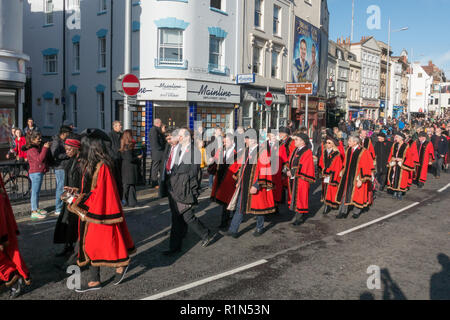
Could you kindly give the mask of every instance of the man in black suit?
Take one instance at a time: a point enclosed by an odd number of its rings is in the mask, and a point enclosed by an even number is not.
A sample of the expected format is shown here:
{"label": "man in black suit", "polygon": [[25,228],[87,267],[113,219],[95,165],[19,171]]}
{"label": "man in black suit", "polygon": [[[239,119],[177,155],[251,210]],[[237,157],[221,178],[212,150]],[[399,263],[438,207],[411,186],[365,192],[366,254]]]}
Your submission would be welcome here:
{"label": "man in black suit", "polygon": [[202,246],[205,247],[215,240],[217,234],[212,232],[207,228],[203,224],[195,215],[194,206],[198,204],[197,198],[199,194],[198,181],[197,176],[200,169],[200,164],[196,164],[201,158],[198,150],[192,143],[190,134],[188,129],[184,128],[172,132],[171,147],[167,157],[164,162],[164,169],[161,181],[165,184],[168,192],[169,205],[171,210],[172,217],[172,221],[169,250],[162,254],[171,256],[181,251],[182,241],[187,232],[188,225],[202,240]]}
{"label": "man in black suit", "polygon": [[152,188],[158,186],[158,173],[160,173],[162,169],[161,167],[166,143],[165,137],[161,130],[162,121],[158,118],[154,120],[154,124],[150,131],[149,137],[150,143],[152,164],[151,165],[151,171],[150,182]]}
{"label": "man in black suit", "polygon": [[122,129],[122,125],[120,121],[115,121],[111,124],[113,129],[108,135],[111,141],[106,143],[110,148],[111,156],[114,162],[113,174],[116,180],[117,185],[120,198],[121,200],[123,196],[123,189],[121,171],[121,159],[119,151],[121,142],[122,134],[123,136]]}

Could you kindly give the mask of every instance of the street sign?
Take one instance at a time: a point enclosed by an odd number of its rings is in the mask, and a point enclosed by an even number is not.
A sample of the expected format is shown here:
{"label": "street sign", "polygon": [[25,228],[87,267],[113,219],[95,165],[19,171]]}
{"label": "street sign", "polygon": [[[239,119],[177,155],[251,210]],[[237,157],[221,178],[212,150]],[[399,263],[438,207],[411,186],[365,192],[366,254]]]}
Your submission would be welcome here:
{"label": "street sign", "polygon": [[140,86],[140,82],[138,78],[134,75],[132,74],[128,74],[123,77],[122,83],[122,87],[125,94],[131,96],[135,96],[139,92]]}
{"label": "street sign", "polygon": [[313,90],[313,88],[312,83],[286,83],[285,90],[285,94],[288,95],[295,95],[308,94],[312,94]]}
{"label": "street sign", "polygon": [[265,95],[265,97],[264,101],[266,105],[266,106],[270,107],[272,105],[273,101],[273,96],[271,92],[267,92]]}
{"label": "street sign", "polygon": [[251,73],[253,74],[243,74],[239,75],[239,73],[236,77],[236,84],[240,84],[253,83],[255,82],[255,73]]}
{"label": "street sign", "polygon": [[137,104],[137,101],[136,96],[126,96],[127,101],[129,105],[133,105]]}

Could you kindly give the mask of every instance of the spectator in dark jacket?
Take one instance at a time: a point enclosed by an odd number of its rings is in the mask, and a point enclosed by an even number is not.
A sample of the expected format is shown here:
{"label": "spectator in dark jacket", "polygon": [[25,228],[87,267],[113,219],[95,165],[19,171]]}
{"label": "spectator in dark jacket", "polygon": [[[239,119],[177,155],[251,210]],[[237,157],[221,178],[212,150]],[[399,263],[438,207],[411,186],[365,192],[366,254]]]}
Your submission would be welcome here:
{"label": "spectator in dark jacket", "polygon": [[46,162],[47,153],[52,143],[48,142],[42,145],[42,137],[40,132],[34,131],[29,134],[26,145],[24,148],[27,153],[27,157],[29,165],[29,176],[32,182],[31,197],[31,211],[32,209],[31,218],[34,219],[41,219],[46,218],[47,211],[39,209],[39,196],[44,174],[48,171],[48,166]]}
{"label": "spectator in dark jacket", "polygon": [[40,131],[39,127],[36,126],[33,119],[31,118],[30,117],[27,121],[27,127],[23,130],[25,131],[25,135],[29,135],[28,134],[33,132],[34,131],[40,132]]}
{"label": "spectator in dark jacket", "polygon": [[151,154],[152,163],[151,168],[150,183],[152,188],[155,187],[159,187],[158,182],[158,174],[161,172],[162,160],[166,144],[165,135],[162,133],[161,128],[162,123],[160,119],[155,119],[153,126],[150,130],[149,138],[150,142]]}
{"label": "spectator in dark jacket", "polygon": [[119,152],[122,135],[122,125],[120,121],[115,121],[111,124],[113,129],[108,135],[111,141],[104,142],[109,146],[110,155],[114,162],[113,174],[116,181],[117,186],[120,198],[122,198],[123,194],[122,182],[121,177],[121,160]]}
{"label": "spectator in dark jacket", "polygon": [[119,150],[121,159],[122,170],[121,172],[123,187],[123,198],[122,202],[124,206],[134,207],[137,205],[136,192],[136,185],[138,181],[138,158],[142,157],[142,155],[138,155],[135,149],[135,141],[132,136],[132,130],[125,130],[122,136],[121,141],[121,146]]}
{"label": "spectator in dark jacket", "polygon": [[63,205],[63,201],[61,199],[61,194],[63,193],[65,176],[65,168],[68,162],[69,158],[66,152],[64,144],[65,139],[68,137],[72,130],[69,127],[61,126],[59,134],[54,136],[52,141],[51,150],[51,155],[53,158],[56,182],[55,203],[55,215],[58,216],[60,215]]}
{"label": "spectator in dark jacket", "polygon": [[435,131],[435,135],[433,136],[431,140],[432,140],[435,152],[435,158],[436,160],[434,164],[435,168],[435,176],[438,180],[439,179],[443,164],[446,156],[449,151],[448,142],[446,138],[447,137],[442,136],[442,129],[438,127]]}

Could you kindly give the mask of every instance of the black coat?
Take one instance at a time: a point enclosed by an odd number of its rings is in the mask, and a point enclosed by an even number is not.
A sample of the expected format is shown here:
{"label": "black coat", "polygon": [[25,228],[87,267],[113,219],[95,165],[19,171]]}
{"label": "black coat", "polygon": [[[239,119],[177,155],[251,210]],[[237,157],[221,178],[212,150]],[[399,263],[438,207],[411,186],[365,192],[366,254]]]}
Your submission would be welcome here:
{"label": "black coat", "polygon": [[137,157],[138,153],[136,150],[128,150],[126,151],[120,152],[121,164],[121,177],[123,185],[133,185],[137,184],[138,180],[138,166],[139,162]]}
{"label": "black coat", "polygon": [[387,165],[390,152],[392,146],[392,142],[385,140],[386,141],[382,142],[377,141],[374,145],[374,149],[376,157],[376,169],[379,174],[387,173],[388,170]]}
{"label": "black coat", "polygon": [[118,132],[117,132],[113,130],[109,134],[110,139],[111,137],[111,147],[112,155],[113,155],[115,159],[119,158],[118,154],[120,147],[120,142],[122,137],[122,133]]}
{"label": "black coat", "polygon": [[175,163],[172,169],[169,179],[169,183],[170,187],[169,190],[171,196],[175,201],[183,204],[192,205],[197,204],[197,198],[199,194],[198,177],[198,172],[200,169],[200,164],[195,164],[195,159],[201,159],[200,151],[192,144],[188,148],[188,151],[183,156],[179,165],[178,165],[181,153],[181,145],[178,149],[174,159]]}
{"label": "black coat", "polygon": [[150,129],[149,138],[150,145],[151,151],[151,156],[152,160],[159,161],[163,159],[164,152],[166,144],[165,136],[164,135],[159,127],[154,126]]}
{"label": "black coat", "polygon": [[[67,204],[64,202],[62,211],[58,218],[55,229],[54,236],[54,243],[58,244],[73,243],[77,242],[78,236],[78,216],[67,209]],[[64,186],[79,188],[81,191],[81,170],[80,165],[77,159],[73,157],[69,159],[66,163],[65,172],[65,177]]]}

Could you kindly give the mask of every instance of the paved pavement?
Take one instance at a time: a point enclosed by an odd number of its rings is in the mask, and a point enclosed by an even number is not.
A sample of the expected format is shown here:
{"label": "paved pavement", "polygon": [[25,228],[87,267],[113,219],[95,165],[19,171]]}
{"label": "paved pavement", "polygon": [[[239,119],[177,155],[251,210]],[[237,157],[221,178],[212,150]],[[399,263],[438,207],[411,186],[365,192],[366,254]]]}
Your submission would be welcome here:
{"label": "paved pavement", "polygon": [[[189,231],[181,253],[173,257],[164,257],[161,252],[168,249],[168,238],[170,227],[170,212],[166,198],[150,202],[142,201],[143,208],[125,211],[127,223],[138,249],[132,260],[126,280],[118,287],[110,284],[115,270],[105,268],[101,274],[105,286],[101,291],[79,294],[66,288],[67,273],[59,267],[64,261],[54,256],[61,248],[52,244],[55,218],[37,222],[24,221],[19,224],[21,230],[20,245],[33,277],[33,286],[19,299],[191,299],[195,300],[212,299],[389,299],[449,299],[450,285],[450,217],[448,208],[450,189],[450,175],[445,173],[439,181],[431,176],[423,189],[412,188],[401,202],[383,194],[379,195],[371,209],[356,220],[349,217],[343,220],[335,219],[336,211],[325,216],[321,214],[320,189],[318,185],[311,189],[311,210],[315,215],[300,227],[294,228],[290,224],[293,214],[287,211],[285,206],[280,206],[280,214],[268,216],[266,220],[266,231],[259,239],[252,236],[256,220],[251,217],[241,225],[238,239],[223,237],[207,248],[201,247],[200,240],[193,232]],[[209,192],[208,188],[202,195],[198,211],[203,222],[215,230],[220,221],[220,208],[208,200]],[[367,285],[368,279],[372,274],[366,273],[370,265],[380,272],[380,289],[369,289]],[[389,217],[354,231],[350,229],[387,216]],[[0,299],[7,299],[7,294],[0,294]]]}

